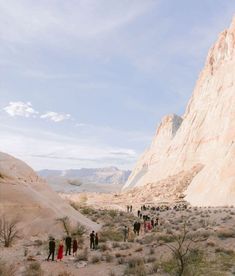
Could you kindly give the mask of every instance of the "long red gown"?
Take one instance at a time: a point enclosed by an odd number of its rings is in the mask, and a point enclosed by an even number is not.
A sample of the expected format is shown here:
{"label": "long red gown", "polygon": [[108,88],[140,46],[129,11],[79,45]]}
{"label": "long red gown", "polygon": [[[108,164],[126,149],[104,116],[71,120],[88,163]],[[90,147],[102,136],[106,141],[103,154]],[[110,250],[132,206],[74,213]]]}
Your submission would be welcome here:
{"label": "long red gown", "polygon": [[63,245],[59,245],[59,247],[57,257],[58,260],[62,260],[63,258]]}

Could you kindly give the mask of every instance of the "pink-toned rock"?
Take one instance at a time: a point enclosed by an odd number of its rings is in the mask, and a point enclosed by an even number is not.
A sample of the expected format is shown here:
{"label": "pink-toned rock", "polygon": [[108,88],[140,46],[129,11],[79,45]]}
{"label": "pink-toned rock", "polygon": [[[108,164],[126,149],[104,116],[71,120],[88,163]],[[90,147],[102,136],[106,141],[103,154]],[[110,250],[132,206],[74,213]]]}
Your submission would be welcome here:
{"label": "pink-toned rock", "polygon": [[[216,43],[210,50],[206,62],[205,67],[200,75],[193,93],[185,112],[182,123],[180,117],[176,117],[178,122],[175,126],[175,119],[163,119],[151,146],[141,157],[123,189],[142,186],[148,183],[156,182],[171,176],[176,175],[181,171],[190,171],[193,166],[200,164],[204,167],[190,182],[186,191],[186,199],[191,203],[195,205],[210,205],[215,206],[228,205],[235,205],[235,112],[235,38],[235,18],[229,29],[221,33]],[[175,130],[171,136],[171,128]]]}
{"label": "pink-toned rock", "polygon": [[73,225],[81,224],[90,230],[99,230],[100,226],[87,218],[74,209],[55,192],[50,188],[46,182],[39,177],[37,175],[30,167],[23,162],[9,155],[0,152],[0,216],[4,215],[7,219],[11,217],[19,219],[20,236],[25,236],[43,237],[47,238],[49,234],[60,238],[64,232],[63,228],[57,220],[59,218],[68,217]]}

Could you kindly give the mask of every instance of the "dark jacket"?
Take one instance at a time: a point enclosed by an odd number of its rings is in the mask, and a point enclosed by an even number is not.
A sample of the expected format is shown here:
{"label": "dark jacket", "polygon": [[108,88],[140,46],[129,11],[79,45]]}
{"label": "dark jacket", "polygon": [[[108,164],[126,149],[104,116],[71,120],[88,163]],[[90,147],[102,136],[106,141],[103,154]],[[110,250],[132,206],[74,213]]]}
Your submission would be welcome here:
{"label": "dark jacket", "polygon": [[54,240],[50,240],[49,245],[49,250],[53,252],[54,250],[55,252],[55,241]]}
{"label": "dark jacket", "polygon": [[65,240],[66,246],[71,246],[72,240],[70,236],[67,236]]}

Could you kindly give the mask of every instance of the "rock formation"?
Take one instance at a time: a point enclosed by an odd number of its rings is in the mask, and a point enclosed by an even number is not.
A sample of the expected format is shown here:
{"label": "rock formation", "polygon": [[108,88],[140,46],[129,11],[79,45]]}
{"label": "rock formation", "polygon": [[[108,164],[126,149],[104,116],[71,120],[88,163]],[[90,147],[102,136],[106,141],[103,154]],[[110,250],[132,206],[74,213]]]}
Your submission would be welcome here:
{"label": "rock formation", "polygon": [[[229,29],[221,33],[216,43],[210,50],[206,62],[205,67],[200,75],[193,93],[182,119],[176,116],[165,117],[159,127],[156,135],[151,146],[141,157],[124,187],[124,190],[134,187],[139,187],[151,183],[158,183],[182,172],[189,172],[196,166],[201,168],[185,189],[186,200],[195,205],[235,205],[235,96],[235,18]],[[175,184],[168,182],[169,187]],[[165,198],[168,196],[166,191]]]}
{"label": "rock formation", "polygon": [[90,230],[97,230],[101,227],[85,217],[74,209],[65,201],[49,188],[48,184],[44,181],[28,166],[25,163],[6,154],[0,152],[0,216],[4,215],[6,217],[18,218],[20,222],[21,231],[23,235],[35,236],[62,235],[63,231],[60,224],[57,220],[59,218],[68,217],[73,225],[81,224]]}

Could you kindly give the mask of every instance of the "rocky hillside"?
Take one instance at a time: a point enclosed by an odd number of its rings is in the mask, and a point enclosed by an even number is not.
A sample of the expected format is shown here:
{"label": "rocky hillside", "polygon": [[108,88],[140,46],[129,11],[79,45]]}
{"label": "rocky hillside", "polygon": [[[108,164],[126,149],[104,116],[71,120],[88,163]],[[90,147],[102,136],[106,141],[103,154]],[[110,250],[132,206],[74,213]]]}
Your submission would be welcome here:
{"label": "rocky hillside", "polygon": [[39,177],[30,167],[23,162],[15,158],[4,153],[0,153],[0,216],[17,218],[20,222],[21,230],[22,235],[38,236],[45,235],[59,235],[63,233],[63,230],[60,223],[56,219],[68,216],[73,225],[78,223],[82,224],[88,229],[99,229],[99,225],[89,220],[74,209],[51,189],[46,182]]}
{"label": "rocky hillside", "polygon": [[[209,51],[205,66],[201,73],[197,82],[191,98],[184,114],[181,118],[175,115],[166,116],[162,121],[155,136],[152,144],[148,150],[142,155],[124,187],[124,190],[134,187],[140,187],[149,184],[156,184],[182,172],[186,173],[191,171],[193,167],[198,166],[203,169],[198,171],[187,185],[182,184],[186,195],[186,200],[195,205],[228,205],[235,204],[235,102],[235,18],[230,27],[219,35],[218,40]],[[168,180],[169,191],[174,183]],[[163,196],[168,197],[168,193],[164,190]]]}

